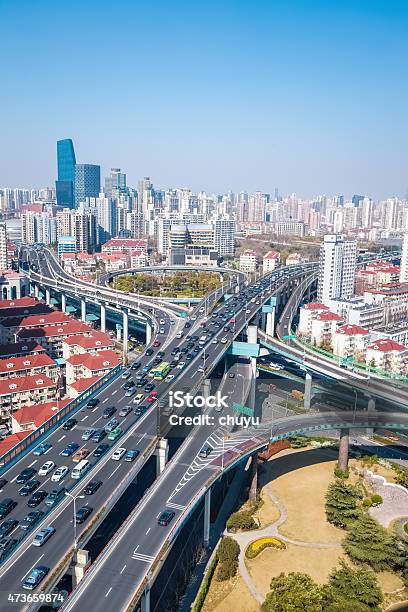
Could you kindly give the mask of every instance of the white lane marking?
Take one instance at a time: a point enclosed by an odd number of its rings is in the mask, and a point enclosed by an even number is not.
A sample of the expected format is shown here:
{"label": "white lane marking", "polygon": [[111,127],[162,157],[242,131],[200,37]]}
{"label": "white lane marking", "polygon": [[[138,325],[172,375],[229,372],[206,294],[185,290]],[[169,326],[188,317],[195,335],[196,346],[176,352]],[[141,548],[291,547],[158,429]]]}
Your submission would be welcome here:
{"label": "white lane marking", "polygon": [[48,477],[42,484],[43,487],[50,479],[50,477]]}
{"label": "white lane marking", "polygon": [[139,560],[148,563],[152,563],[155,559],[156,558],[150,555],[146,555],[141,553],[135,553],[132,555],[132,559]]}
{"label": "white lane marking", "polygon": [[108,478],[109,480],[121,466],[121,464],[119,464],[113,471]]}
{"label": "white lane marking", "polygon": [[99,418],[95,420],[92,424],[93,425],[94,425],[99,421],[100,421],[102,417],[99,417]]}
{"label": "white lane marking", "polygon": [[149,531],[150,533],[151,527],[149,527],[148,530],[147,530],[145,535],[148,535]]}
{"label": "white lane marking", "polygon": [[87,419],[89,415],[84,416],[81,420],[81,421],[85,421]]}
{"label": "white lane marking", "polygon": [[44,556],[45,553],[43,553],[38,559],[24,575],[21,579],[22,580],[26,579],[25,578],[32,570]]}
{"label": "white lane marking", "polygon": [[107,402],[109,398],[108,397],[106,398],[102,401],[103,404]]}
{"label": "white lane marking", "polygon": [[37,459],[35,460],[30,464],[26,467],[32,467],[36,462],[37,464]]}
{"label": "white lane marking", "polygon": [[134,551],[134,553],[137,552],[138,548],[139,550],[140,545],[137,545],[137,546]]}
{"label": "white lane marking", "polygon": [[90,412],[94,413],[98,408],[98,406],[97,406]]}
{"label": "white lane marking", "polygon": [[159,517],[161,513],[160,511],[156,517],[156,518],[160,518]]}
{"label": "white lane marking", "polygon": [[124,571],[126,567],[126,564],[125,564],[120,572],[121,575]]}
{"label": "white lane marking", "polygon": [[112,393],[111,395],[113,396],[114,395],[117,393],[117,389],[115,389]]}
{"label": "white lane marking", "polygon": [[18,475],[16,475],[10,482],[10,483],[14,483]]}
{"label": "white lane marking", "polygon": [[67,435],[63,435],[62,437],[57,440],[57,442],[61,442],[66,436]]}
{"label": "white lane marking", "polygon": [[112,587],[110,587],[105,595],[105,598],[109,596],[110,592],[112,591]]}

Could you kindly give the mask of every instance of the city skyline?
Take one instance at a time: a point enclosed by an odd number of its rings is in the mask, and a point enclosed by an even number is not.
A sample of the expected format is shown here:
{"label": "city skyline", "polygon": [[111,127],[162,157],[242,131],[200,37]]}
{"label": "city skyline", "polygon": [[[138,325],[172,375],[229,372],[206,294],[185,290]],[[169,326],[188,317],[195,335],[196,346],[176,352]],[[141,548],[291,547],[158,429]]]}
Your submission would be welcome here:
{"label": "city skyline", "polygon": [[[229,5],[197,7],[176,3],[171,12],[160,2],[149,8],[125,3],[122,8],[127,27],[133,24],[138,36],[129,36],[124,28],[110,29],[108,11],[90,1],[81,10],[81,24],[77,20],[78,3],[60,9],[45,1],[38,5],[2,3],[4,53],[9,59],[2,72],[5,91],[21,91],[10,106],[9,97],[2,97],[0,108],[4,122],[0,183],[5,186],[52,186],[56,177],[54,141],[69,137],[76,143],[78,163],[101,164],[104,177],[113,166],[123,168],[131,185],[142,176],[154,176],[155,183],[164,186],[186,185],[209,192],[271,190],[311,197],[317,193],[364,193],[378,200],[393,195],[404,197],[408,191],[406,139],[407,134],[406,83],[403,77],[407,43],[403,35],[407,20],[407,8],[402,2],[340,3],[328,8],[321,2],[310,4],[298,0],[285,7],[283,2]],[[20,44],[16,47],[12,24],[20,23]],[[75,19],[76,45],[70,44]],[[59,28],[50,27],[59,16]],[[42,28],[48,36],[36,35]],[[100,44],[89,44],[99,36]],[[110,44],[101,44],[108,36]]]}

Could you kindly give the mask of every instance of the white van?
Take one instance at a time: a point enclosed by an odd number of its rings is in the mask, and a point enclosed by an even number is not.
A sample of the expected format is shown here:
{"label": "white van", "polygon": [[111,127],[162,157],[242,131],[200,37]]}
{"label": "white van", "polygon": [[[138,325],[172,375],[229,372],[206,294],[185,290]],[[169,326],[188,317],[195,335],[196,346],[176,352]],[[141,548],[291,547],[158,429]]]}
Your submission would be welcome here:
{"label": "white van", "polygon": [[80,479],[87,471],[90,467],[90,463],[89,461],[85,459],[81,461],[72,469],[71,476],[74,479]]}

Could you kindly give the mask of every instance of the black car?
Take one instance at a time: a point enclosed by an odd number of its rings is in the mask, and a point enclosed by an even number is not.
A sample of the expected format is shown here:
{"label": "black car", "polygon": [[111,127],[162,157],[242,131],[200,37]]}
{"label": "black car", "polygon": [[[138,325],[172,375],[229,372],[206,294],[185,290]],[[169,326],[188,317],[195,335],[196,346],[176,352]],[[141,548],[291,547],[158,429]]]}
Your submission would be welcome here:
{"label": "black car", "polygon": [[44,500],[48,493],[44,490],[39,490],[34,492],[34,493],[28,501],[27,503],[28,507],[32,508],[36,507]]}
{"label": "black car", "polygon": [[136,417],[137,416],[141,416],[146,412],[147,408],[147,406],[145,405],[139,405],[135,407],[133,411]]}
{"label": "black car", "polygon": [[145,351],[145,355],[148,356],[152,355],[153,353],[153,349],[149,348]]}
{"label": "black car", "polygon": [[123,389],[126,390],[131,389],[135,384],[133,380],[129,380],[131,381],[127,381],[123,386]]}
{"label": "black car", "polygon": [[110,445],[105,443],[101,443],[95,450],[93,454],[95,456],[94,457],[98,458],[102,456],[103,454],[107,452],[107,451],[110,447]]}
{"label": "black car", "polygon": [[45,513],[46,512],[44,512],[40,510],[35,510],[31,512],[21,521],[20,526],[21,529],[27,531],[31,529],[41,520]]}
{"label": "black car", "polygon": [[0,519],[4,518],[17,506],[17,502],[9,498],[7,498],[0,502]]}
{"label": "black car", "polygon": [[189,353],[190,354],[185,355],[185,360],[189,361],[193,359],[194,355],[193,355]]}
{"label": "black car", "polygon": [[29,575],[23,582],[22,587],[28,590],[34,590],[40,583],[50,571],[50,568],[45,566],[38,566],[33,569]]}
{"label": "black car", "polygon": [[89,400],[86,405],[86,408],[91,409],[91,408],[95,408],[100,402],[101,401],[97,398],[92,398],[94,399]]}
{"label": "black car", "polygon": [[89,517],[93,510],[93,508],[89,506],[84,506],[77,511],[75,515],[75,521],[77,524],[81,524]]}
{"label": "black car", "polygon": [[188,352],[188,348],[187,347],[183,347],[180,351],[180,353],[184,355],[185,354]]}
{"label": "black car", "polygon": [[37,489],[40,484],[40,481],[35,479],[31,479],[33,480],[28,481],[24,486],[19,489],[19,495],[23,496],[27,496]]}
{"label": "black car", "polygon": [[15,519],[9,518],[2,523],[0,527],[0,538],[2,538],[9,535],[17,526],[19,522],[19,521]]}
{"label": "black car", "polygon": [[62,424],[62,429],[66,431],[72,430],[75,425],[76,425],[78,421],[76,419],[72,418],[71,418],[64,422],[63,426]]}
{"label": "black car", "polygon": [[141,366],[141,363],[139,362],[133,362],[130,367],[131,370],[134,371],[138,370]]}
{"label": "black car", "polygon": [[136,383],[136,387],[139,388],[143,387],[148,381],[147,377],[145,377],[141,379]]}
{"label": "black car", "polygon": [[160,351],[157,353],[157,357],[159,358],[163,358],[165,355],[165,351]]}
{"label": "black car", "polygon": [[178,361],[175,361],[175,360],[171,362],[170,365],[171,368],[175,368],[178,364]]}
{"label": "black car", "polygon": [[4,487],[8,482],[8,480],[4,478],[1,478],[0,481],[0,489],[3,489]]}
{"label": "black car", "polygon": [[106,435],[106,431],[103,429],[98,429],[100,430],[96,430],[92,436],[91,439],[93,442],[100,443],[102,440]]}
{"label": "black car", "polygon": [[36,470],[33,468],[26,468],[17,476],[16,481],[17,484],[23,484],[30,480],[36,473]]}
{"label": "black car", "polygon": [[105,408],[102,414],[102,416],[104,419],[108,419],[115,413],[117,409],[113,406],[111,406],[106,408]]}
{"label": "black car", "polygon": [[196,342],[197,341],[199,337],[196,335],[195,335],[191,337],[191,341],[194,342]]}
{"label": "black car", "polygon": [[191,323],[190,322],[186,322],[184,326],[184,329],[189,329],[191,327]]}
{"label": "black car", "polygon": [[155,389],[155,385],[153,383],[149,382],[144,388],[146,392],[150,392],[149,393]]}
{"label": "black car", "polygon": [[201,349],[197,344],[195,347],[194,345],[193,351],[196,353],[200,351]]}
{"label": "black car", "polygon": [[16,541],[18,540],[10,538],[4,537],[0,540],[0,557],[8,550],[12,548],[18,542]]}
{"label": "black car", "polygon": [[85,487],[84,491],[85,495],[93,495],[99,488],[102,484],[102,481],[98,480],[94,481],[92,481]]}
{"label": "black car", "polygon": [[161,513],[158,518],[158,525],[163,526],[168,526],[170,522],[171,522],[175,515],[175,512],[168,510],[166,510]]}

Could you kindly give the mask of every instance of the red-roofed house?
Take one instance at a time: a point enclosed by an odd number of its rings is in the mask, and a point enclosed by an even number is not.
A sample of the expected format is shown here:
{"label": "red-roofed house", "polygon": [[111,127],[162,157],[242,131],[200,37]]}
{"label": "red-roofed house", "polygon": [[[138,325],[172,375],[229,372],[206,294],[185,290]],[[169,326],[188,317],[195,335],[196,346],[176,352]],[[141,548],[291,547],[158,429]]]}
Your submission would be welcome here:
{"label": "red-roofed house", "polygon": [[34,376],[18,377],[11,379],[6,379],[0,380],[0,411],[5,416],[9,411],[19,409],[25,406],[51,401],[56,399],[57,387],[56,383],[43,374]]}
{"label": "red-roofed house", "polygon": [[51,325],[46,327],[40,328],[22,329],[16,333],[16,338],[22,340],[35,340],[44,347],[49,354],[55,358],[62,356],[62,341],[70,336],[91,335],[93,330],[90,326],[80,321],[73,320],[63,325]]}
{"label": "red-roofed house", "polygon": [[35,298],[30,296],[26,296],[18,299],[8,300],[0,300],[0,316],[2,316],[1,311],[4,309],[13,308],[18,309],[23,308],[23,309],[31,307],[39,303],[39,301]]}
{"label": "red-roofed house", "polygon": [[68,359],[72,355],[86,353],[96,354],[102,350],[113,349],[115,345],[109,334],[95,330],[88,336],[71,336],[65,339],[62,343],[62,355],[64,359]]}
{"label": "red-roofed house", "polygon": [[72,383],[71,385],[67,386],[67,390],[69,397],[73,399],[77,397],[84,392],[96,382],[101,378],[99,376],[95,376],[91,378],[82,378]]}
{"label": "red-roofed house", "polygon": [[5,439],[0,441],[0,457],[1,457],[10,450],[21,442],[29,433],[29,431],[23,432],[16,433],[6,437]]}
{"label": "red-roofed house", "polygon": [[45,353],[42,354],[30,355],[8,359],[0,359],[0,379],[43,374],[54,380],[58,377],[58,364],[50,357]]}
{"label": "red-roofed house", "polygon": [[139,249],[131,251],[130,256],[130,264],[131,268],[136,268],[145,267],[149,265],[149,260],[148,256],[145,251],[143,251]]}
{"label": "red-roofed house", "polygon": [[45,328],[52,325],[64,325],[72,321],[71,317],[65,313],[55,310],[47,313],[25,316],[21,316],[6,319],[0,322],[0,341],[3,343],[13,341],[16,333],[22,329],[26,330],[32,328]]}
{"label": "red-roofed house", "polygon": [[298,334],[302,336],[306,336],[310,337],[312,330],[312,322],[318,314],[329,310],[329,308],[323,304],[319,302],[312,302],[302,306],[300,309],[299,319]]}
{"label": "red-roofed house", "polygon": [[95,255],[98,261],[102,262],[104,265],[106,273],[107,272],[122,270],[129,266],[129,259],[127,253],[115,253],[111,254],[103,252]]}
{"label": "red-roofed house", "polygon": [[6,358],[17,357],[27,355],[32,355],[36,354],[45,353],[45,349],[35,341],[30,340],[30,341],[19,342],[15,343],[11,343],[0,345],[0,358]]}
{"label": "red-roofed house", "polygon": [[11,415],[11,425],[13,434],[21,432],[33,431],[39,427],[56,413],[64,407],[71,401],[69,397],[62,400],[58,400],[36,405],[27,406],[16,411]]}
{"label": "red-roofed house", "polygon": [[279,266],[280,262],[280,252],[273,250],[269,250],[263,257],[263,273],[265,274],[274,270]]}
{"label": "red-roofed house", "polygon": [[391,339],[381,339],[373,342],[367,347],[366,358],[366,364],[369,366],[378,368],[385,371],[400,375],[407,375],[408,355],[408,348],[405,346]]}
{"label": "red-roofed house", "polygon": [[102,252],[105,253],[124,252],[128,251],[129,252],[137,249],[143,251],[147,251],[147,241],[143,239],[127,238],[113,238],[102,245]]}
{"label": "red-roofed house", "polygon": [[333,354],[341,358],[352,357],[358,361],[364,361],[370,335],[367,330],[357,325],[346,324],[338,328],[334,334],[332,340]]}
{"label": "red-roofed house", "polygon": [[121,363],[121,359],[113,350],[106,350],[94,355],[89,353],[85,353],[73,355],[66,361],[66,379],[67,385],[71,385],[75,381],[81,378],[91,378],[95,376],[103,376],[113,368]]}
{"label": "red-roofed house", "polygon": [[333,338],[338,326],[344,322],[340,316],[328,310],[320,313],[312,320],[311,331],[311,340],[313,345],[320,347],[331,347]]}

